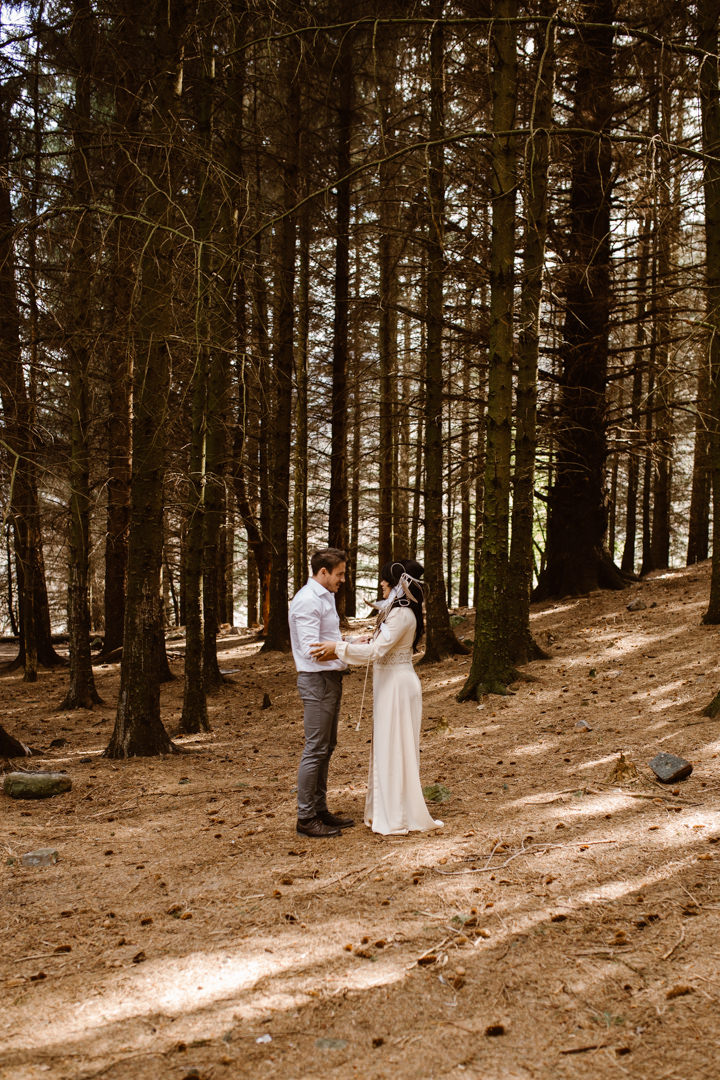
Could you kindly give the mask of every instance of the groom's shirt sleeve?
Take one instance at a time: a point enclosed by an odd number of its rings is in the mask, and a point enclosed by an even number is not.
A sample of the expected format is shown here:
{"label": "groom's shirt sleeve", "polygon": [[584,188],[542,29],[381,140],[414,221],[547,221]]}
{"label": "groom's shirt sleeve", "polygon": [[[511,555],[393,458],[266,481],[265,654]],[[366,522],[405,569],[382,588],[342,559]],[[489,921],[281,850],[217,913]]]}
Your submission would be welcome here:
{"label": "groom's shirt sleeve", "polygon": [[310,653],[310,645],[321,640],[320,633],[321,614],[320,605],[314,598],[303,598],[303,602],[297,605],[291,616],[291,627],[294,631],[293,635],[293,650],[296,654],[296,661],[300,659],[308,663],[308,670],[318,670],[319,666]]}

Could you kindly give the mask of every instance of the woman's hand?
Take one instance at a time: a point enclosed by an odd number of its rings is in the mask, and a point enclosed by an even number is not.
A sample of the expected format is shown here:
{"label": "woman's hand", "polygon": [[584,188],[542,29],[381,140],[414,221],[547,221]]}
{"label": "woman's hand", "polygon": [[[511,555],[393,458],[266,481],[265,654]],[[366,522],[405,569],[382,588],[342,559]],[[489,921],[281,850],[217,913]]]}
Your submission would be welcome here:
{"label": "woman's hand", "polygon": [[336,641],[324,641],[326,642],[312,643],[309,650],[312,657],[317,661],[327,661],[336,657]]}

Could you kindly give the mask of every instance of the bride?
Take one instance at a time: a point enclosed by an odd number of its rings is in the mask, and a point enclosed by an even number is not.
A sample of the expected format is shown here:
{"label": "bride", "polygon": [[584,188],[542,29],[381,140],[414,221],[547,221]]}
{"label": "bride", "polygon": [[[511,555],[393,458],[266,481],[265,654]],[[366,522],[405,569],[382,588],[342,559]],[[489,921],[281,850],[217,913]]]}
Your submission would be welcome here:
{"label": "bride", "polygon": [[424,801],[419,772],[419,741],[422,711],[421,685],[413,667],[413,651],[424,630],[420,581],[424,568],[413,560],[385,564],[381,572],[381,585],[385,602],[380,612],[375,633],[368,643],[337,641],[320,642],[310,648],[317,660],[328,660],[335,656],[346,663],[364,665],[372,660],[374,667],[373,688],[374,698],[372,747],[364,819],[373,832],[388,835],[441,828],[444,822],[431,818]]}

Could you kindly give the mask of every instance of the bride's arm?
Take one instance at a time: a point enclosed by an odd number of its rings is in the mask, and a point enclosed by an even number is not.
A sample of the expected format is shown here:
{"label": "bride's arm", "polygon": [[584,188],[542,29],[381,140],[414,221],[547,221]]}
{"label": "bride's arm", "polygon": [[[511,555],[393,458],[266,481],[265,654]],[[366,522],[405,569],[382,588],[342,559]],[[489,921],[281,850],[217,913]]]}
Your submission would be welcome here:
{"label": "bride's arm", "polygon": [[379,634],[374,640],[367,644],[348,641],[322,642],[311,646],[311,652],[316,659],[328,660],[336,656],[347,664],[362,665],[383,657],[395,647],[404,630],[404,621],[401,613],[404,609],[395,608],[389,613],[387,619],[381,624]]}

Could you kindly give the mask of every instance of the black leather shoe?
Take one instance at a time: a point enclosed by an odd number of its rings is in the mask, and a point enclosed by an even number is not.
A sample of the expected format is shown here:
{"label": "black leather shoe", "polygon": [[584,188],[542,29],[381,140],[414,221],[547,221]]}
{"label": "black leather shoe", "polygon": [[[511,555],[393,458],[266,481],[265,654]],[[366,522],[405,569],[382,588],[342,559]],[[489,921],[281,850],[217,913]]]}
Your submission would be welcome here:
{"label": "black leather shoe", "polygon": [[352,827],[355,823],[354,819],[342,817],[334,814],[328,810],[318,813],[318,819],[326,825],[342,829]]}
{"label": "black leather shoe", "polygon": [[298,834],[315,838],[333,837],[341,835],[341,828],[324,822],[318,817],[305,821],[298,820],[296,830]]}

